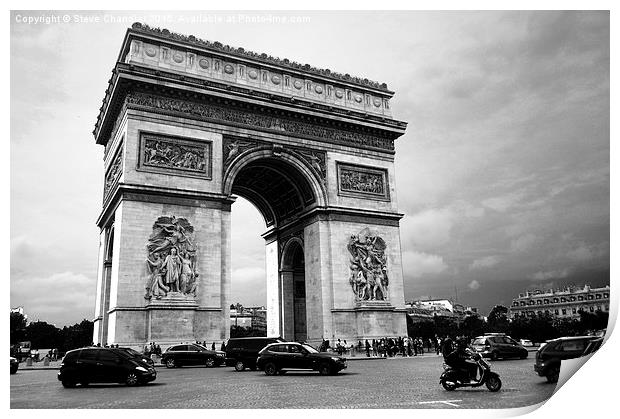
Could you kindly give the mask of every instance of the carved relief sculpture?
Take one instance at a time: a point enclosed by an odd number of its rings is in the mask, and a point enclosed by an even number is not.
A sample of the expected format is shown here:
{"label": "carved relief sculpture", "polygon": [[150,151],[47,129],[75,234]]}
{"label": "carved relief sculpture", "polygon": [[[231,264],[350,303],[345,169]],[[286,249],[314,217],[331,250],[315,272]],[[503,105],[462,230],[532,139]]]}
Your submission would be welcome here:
{"label": "carved relief sculpture", "polygon": [[185,171],[192,172],[199,174],[206,174],[208,161],[207,151],[204,145],[194,145],[151,134],[142,134],[143,138],[142,157],[142,166]]}
{"label": "carved relief sculpture", "polygon": [[351,255],[350,262],[350,274],[349,281],[357,301],[386,301],[390,298],[388,290],[389,282],[387,271],[387,258],[385,254],[386,244],[382,238],[378,236],[372,236],[368,229],[364,229],[360,234],[351,236],[347,247]]}
{"label": "carved relief sculpture", "polygon": [[159,217],[153,226],[153,232],[149,239],[147,246],[147,278],[145,299],[149,300],[153,298],[159,299],[173,293],[196,297],[197,273],[195,267],[196,248],[193,242],[193,228],[185,218],[169,217]]}
{"label": "carved relief sculpture", "polygon": [[105,178],[104,193],[105,197],[110,191],[112,187],[120,177],[122,170],[122,154],[120,150],[122,150],[122,145],[118,151]]}
{"label": "carved relief sculpture", "polygon": [[345,196],[368,197],[373,197],[377,199],[389,200],[387,184],[387,175],[386,170],[369,167],[338,164],[338,185],[340,194]]}

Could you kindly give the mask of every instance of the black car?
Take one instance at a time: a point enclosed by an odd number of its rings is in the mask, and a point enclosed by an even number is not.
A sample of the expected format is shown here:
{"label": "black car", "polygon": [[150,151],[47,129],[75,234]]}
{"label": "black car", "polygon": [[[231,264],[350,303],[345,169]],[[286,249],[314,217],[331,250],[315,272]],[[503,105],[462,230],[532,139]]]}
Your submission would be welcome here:
{"label": "black car", "polygon": [[578,358],[585,355],[593,352],[600,347],[603,338],[594,336],[580,336],[576,337],[565,337],[552,340],[543,345],[536,353],[536,361],[534,368],[537,374],[542,377],[546,377],[547,381],[551,383],[557,382],[559,377],[561,362],[562,360]]}
{"label": "black car", "polygon": [[154,367],[154,361],[150,358],[139,352],[133,349],[129,348],[116,348],[116,350],[122,351],[126,353],[131,357],[139,359],[153,367]]}
{"label": "black car", "polygon": [[124,351],[112,348],[89,347],[70,351],[63,358],[58,375],[58,379],[64,387],[69,388],[73,387],[78,383],[85,386],[91,383],[125,383],[130,386],[148,383],[156,379],[156,372],[154,368],[138,359],[130,356]]}
{"label": "black car", "polygon": [[472,348],[483,357],[489,358],[492,360],[496,360],[499,358],[517,358],[524,359],[528,357],[528,352],[525,347],[510,337],[503,334],[490,334],[475,338],[472,343]]}
{"label": "black car", "polygon": [[226,345],[226,366],[234,366],[237,371],[242,371],[246,368],[252,370],[256,370],[256,361],[259,353],[263,348],[272,343],[283,342],[285,341],[278,337],[248,337],[244,338],[230,338]]}
{"label": "black car", "polygon": [[258,369],[263,370],[267,375],[284,374],[286,369],[306,369],[319,371],[320,375],[336,375],[340,370],[348,368],[346,358],[340,357],[327,353],[321,353],[311,346],[294,342],[272,343],[260,351],[256,364]]}
{"label": "black car", "polygon": [[18,360],[14,357],[11,356],[10,359],[10,374],[14,374],[17,372],[19,365],[19,364]]}
{"label": "black car", "polygon": [[224,352],[210,350],[199,344],[183,344],[171,346],[167,349],[162,356],[161,363],[167,367],[172,368],[190,365],[203,365],[207,367],[216,367],[224,364],[225,360],[225,356]]}

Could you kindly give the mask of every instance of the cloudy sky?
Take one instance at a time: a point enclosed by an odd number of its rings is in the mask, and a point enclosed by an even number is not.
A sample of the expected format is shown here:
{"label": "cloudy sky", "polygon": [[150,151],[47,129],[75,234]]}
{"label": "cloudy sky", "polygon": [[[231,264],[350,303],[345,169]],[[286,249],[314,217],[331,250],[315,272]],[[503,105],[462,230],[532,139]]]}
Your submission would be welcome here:
{"label": "cloudy sky", "polygon": [[[61,16],[65,13],[13,12],[11,16],[11,279],[10,306],[24,306],[31,320],[41,319],[59,326],[93,318],[96,283],[98,230],[94,223],[100,211],[103,179],[103,149],[95,144],[91,132],[126,29],[134,20],[215,41],[383,82],[397,92],[391,105],[396,118],[410,123],[406,134],[397,141],[396,168],[399,208],[405,215],[401,227],[406,299],[429,296],[454,298],[487,312],[496,303],[508,304],[513,296],[528,287],[555,286],[571,283],[600,285],[609,283],[610,215],[609,13],[603,12],[443,12],[276,12],[69,13],[70,23],[27,23],[27,17]],[[233,297],[245,305],[265,304],[264,279],[263,220],[248,202],[241,200],[233,206]],[[303,17],[301,24],[274,23],[270,16]],[[263,23],[238,22],[259,16]],[[88,23],[97,15],[104,23]]]}

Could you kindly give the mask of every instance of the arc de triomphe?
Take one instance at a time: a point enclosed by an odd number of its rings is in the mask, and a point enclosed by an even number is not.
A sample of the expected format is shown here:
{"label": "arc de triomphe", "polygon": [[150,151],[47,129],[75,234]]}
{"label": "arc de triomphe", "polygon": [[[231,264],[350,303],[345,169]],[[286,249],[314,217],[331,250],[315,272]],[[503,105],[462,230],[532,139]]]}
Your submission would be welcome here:
{"label": "arc de triomphe", "polygon": [[164,344],[192,340],[221,341],[229,337],[231,266],[231,208],[237,195],[246,198],[260,210],[266,224],[267,335],[318,343],[321,338],[359,340],[406,334],[402,263],[394,174],[394,141],[405,132],[406,123],[392,119],[389,101],[394,94],[386,85],[296,63],[135,23],[127,32],[94,129],[96,143],[104,146],[105,181],[102,211],[97,222],[101,232],[94,337],[95,343],[137,346],[152,341]]}

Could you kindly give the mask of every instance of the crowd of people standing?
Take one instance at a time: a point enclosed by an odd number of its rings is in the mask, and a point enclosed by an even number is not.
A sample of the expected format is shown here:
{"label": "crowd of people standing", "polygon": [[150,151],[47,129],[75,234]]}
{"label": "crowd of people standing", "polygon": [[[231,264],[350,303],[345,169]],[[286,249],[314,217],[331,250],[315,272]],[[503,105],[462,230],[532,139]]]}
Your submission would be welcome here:
{"label": "crowd of people standing", "polygon": [[323,339],[318,351],[325,352],[331,350],[341,355],[375,357],[393,357],[399,355],[405,357],[416,356],[434,352],[437,356],[442,353],[441,344],[445,337],[443,339],[438,336],[431,338],[411,337],[405,336],[403,337],[386,337],[379,339],[366,340],[363,342],[358,340],[357,345],[349,343],[345,340],[338,339],[331,344],[329,340]]}

